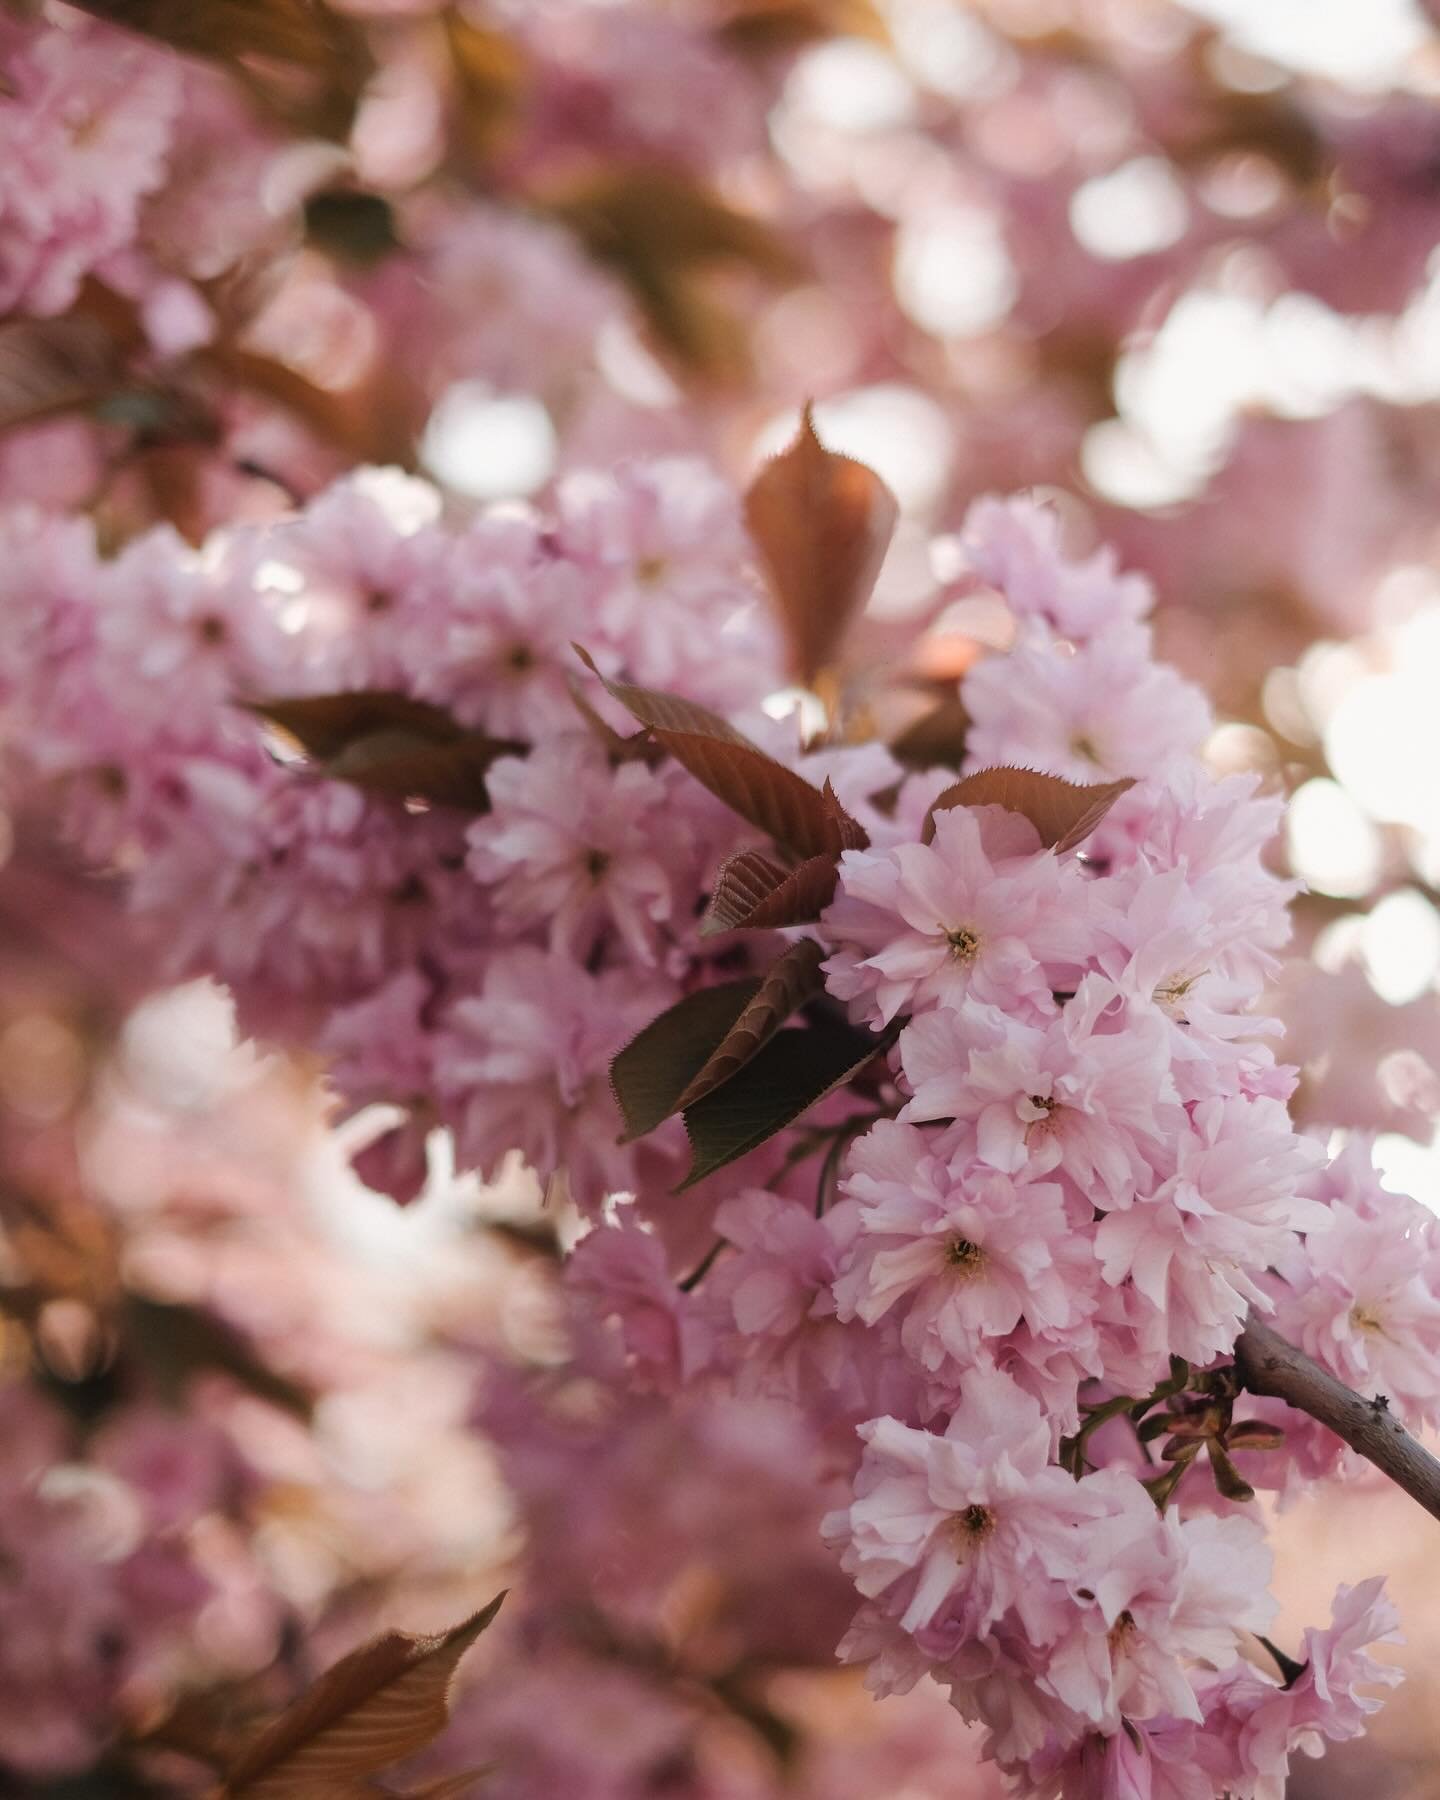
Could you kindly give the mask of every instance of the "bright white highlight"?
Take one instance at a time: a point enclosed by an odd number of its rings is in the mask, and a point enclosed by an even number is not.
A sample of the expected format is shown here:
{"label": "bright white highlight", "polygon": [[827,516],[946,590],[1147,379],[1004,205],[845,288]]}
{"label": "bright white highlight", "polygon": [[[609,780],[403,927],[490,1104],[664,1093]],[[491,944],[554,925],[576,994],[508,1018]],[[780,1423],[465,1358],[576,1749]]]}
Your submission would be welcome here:
{"label": "bright white highlight", "polygon": [[904,222],[897,235],[894,284],[899,304],[917,325],[942,337],[980,333],[1000,322],[1013,306],[1018,290],[1015,271],[995,219],[981,209],[956,207],[942,213]]}
{"label": "bright white highlight", "polygon": [[1377,878],[1380,870],[1380,841],[1376,829],[1348,792],[1333,780],[1317,779],[1305,783],[1294,795],[1287,816],[1287,833],[1290,861],[1297,875],[1318,891],[1339,896],[1362,896]]}
{"label": "bright white highlight", "polygon": [[1440,956],[1440,919],[1428,901],[1417,890],[1407,889],[1385,896],[1364,921],[1360,941],[1369,980],[1381,997],[1392,1004],[1402,1004],[1418,997],[1433,985]]}
{"label": "bright white highlight", "polygon": [[1374,818],[1411,825],[1433,840],[1440,840],[1440,790],[1434,775],[1440,764],[1440,710],[1435,703],[1436,676],[1440,671],[1440,607],[1429,606],[1394,634],[1390,671],[1357,680],[1339,700],[1325,725],[1324,741],[1331,769]]}
{"label": "bright white highlight", "polygon": [[859,39],[840,38],[813,49],[799,60],[786,86],[785,102],[814,121],[837,131],[857,134],[892,129],[908,122],[914,112],[914,88],[899,64],[879,46]]}
{"label": "bright white highlight", "polygon": [[1428,33],[1416,0],[1185,0],[1190,9],[1221,24],[1240,47],[1288,66],[1340,80],[1353,87],[1384,87],[1401,76],[1405,62],[1425,44]]}
{"label": "bright white highlight", "polygon": [[1070,222],[1078,242],[1097,256],[1119,260],[1157,252],[1173,244],[1184,234],[1188,221],[1188,206],[1183,192],[1168,163],[1157,157],[1139,158],[1082,184],[1071,197]]}
{"label": "bright white highlight", "polygon": [[440,399],[427,423],[421,447],[423,463],[440,482],[469,498],[495,500],[528,496],[541,488],[553,472],[557,451],[555,430],[547,410],[536,397],[525,395],[498,395],[484,382],[472,380],[454,384]]}

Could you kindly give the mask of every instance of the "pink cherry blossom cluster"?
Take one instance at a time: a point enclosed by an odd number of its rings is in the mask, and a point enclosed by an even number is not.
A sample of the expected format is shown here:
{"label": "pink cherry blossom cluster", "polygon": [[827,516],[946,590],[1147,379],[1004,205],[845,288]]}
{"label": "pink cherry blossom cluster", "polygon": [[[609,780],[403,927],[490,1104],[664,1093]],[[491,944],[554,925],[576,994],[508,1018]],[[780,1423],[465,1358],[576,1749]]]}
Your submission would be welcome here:
{"label": "pink cherry blossom cluster", "polygon": [[[1139,1396],[1185,1388],[1226,1363],[1249,1310],[1275,1314],[1321,1362],[1368,1393],[1383,1385],[1412,1425],[1432,1419],[1440,1370],[1433,1220],[1377,1190],[1358,1145],[1325,1173],[1320,1145],[1295,1133],[1284,1106],[1294,1080],[1266,1042],[1275,1026],[1254,1011],[1288,930],[1289,885],[1262,861],[1279,812],[1250,776],[1212,780],[1196,760],[1210,717],[1201,695],[1151,659],[1145,588],[1104,556],[1066,560],[1053,517],[1026,504],[982,503],[965,534],[976,576],[1005,595],[1015,622],[1015,647],[980,664],[961,686],[981,767],[995,759],[1135,781],[1078,853],[1055,856],[1027,821],[996,806],[937,810],[930,843],[896,817],[841,859],[839,893],[822,920],[828,990],[877,1032],[898,1023],[896,1115],[842,1127],[839,1199],[817,1216],[807,1191],[748,1191],[714,1216],[725,1250],[693,1294],[674,1293],[659,1243],[631,1220],[591,1233],[572,1258],[571,1279],[617,1321],[635,1374],[668,1390],[709,1379],[801,1405],[837,1426],[866,1417],[853,1491],[825,1525],[865,1600],[841,1648],[882,1694],[937,1676],[1024,1793],[1277,1796],[1291,1749],[1353,1734],[1369,1705],[1356,1688],[1394,1678],[1363,1651],[1395,1622],[1375,1583],[1337,1599],[1333,1627],[1312,1635],[1304,1680],[1284,1686],[1245,1655],[1273,1616],[1265,1535],[1236,1490],[1156,1460],[1131,1429],[1093,1431]],[[1333,1472],[1341,1443],[1290,1409],[1246,1398],[1233,1449],[1262,1486]],[[1295,1432],[1295,1462],[1275,1453],[1279,1425]],[[666,1229],[659,1201],[641,1192],[638,1207]],[[1362,1261],[1354,1233],[1378,1234]]]}
{"label": "pink cherry blossom cluster", "polygon": [[202,290],[246,255],[275,245],[277,221],[258,192],[279,140],[261,127],[235,89],[214,71],[64,7],[46,17],[0,20],[0,71],[5,85],[0,124],[0,313],[51,317],[69,311],[87,280],[98,280],[135,302],[149,343],[162,355],[180,354],[214,335],[216,320]]}
{"label": "pink cherry blossom cluster", "polygon": [[[1393,1622],[1372,1588],[1337,1603],[1336,1625],[1312,1640],[1305,1685],[1256,1672],[1241,1651],[1271,1621],[1267,1550],[1222,1429],[1210,1445],[1219,1495],[1187,1463],[1155,1464],[1139,1426],[1147,1405],[1213,1394],[1249,1310],[1275,1313],[1324,1364],[1423,1422],[1440,1392],[1440,1304],[1430,1223],[1380,1204],[1353,1151],[1330,1171],[1285,1113],[1292,1082],[1254,1009],[1287,932],[1291,887],[1263,863],[1279,810],[1249,776],[1212,780],[1198,760],[1211,717],[1201,695],[1152,658],[1146,588],[1103,555],[1067,558],[1051,515],[1027,503],[981,503],[962,533],[975,579],[1008,603],[1015,640],[962,681],[973,768],[1008,763],[1127,787],[1079,849],[1055,853],[1020,808],[947,804],[947,770],[911,774],[876,744],[803,753],[757,704],[781,680],[731,492],[700,464],[663,461],[564,484],[553,517],[498,512],[458,529],[440,521],[431,489],[389,473],[359,473],[286,522],[223,532],[195,553],[162,532],[102,562],[80,528],[19,514],[8,523],[5,694],[16,729],[9,774],[17,793],[53,792],[86,855],[119,871],[169,976],[208,972],[229,983],[250,1029],[321,1048],[347,1105],[398,1101],[406,1117],[361,1155],[364,1177],[408,1200],[424,1185],[427,1132],[448,1124],[462,1165],[493,1175],[514,1151],[594,1215],[618,1189],[635,1196],[582,1239],[568,1270],[577,1304],[619,1322],[624,1359],[638,1385],[708,1407],[717,1392],[797,1410],[827,1447],[828,1537],[865,1600],[841,1647],[887,1693],[934,1674],[1025,1792],[1272,1795],[1292,1747],[1355,1730],[1375,1668],[1362,1649]],[[618,1144],[609,1060],[653,1015],[748,959],[748,947],[700,936],[698,918],[717,863],[747,842],[742,823],[673,760],[643,755],[578,682],[570,640],[580,635],[609,668],[741,717],[782,759],[833,788],[870,837],[845,853],[820,928],[829,996],[890,1047],[879,1087],[843,1090],[686,1205],[674,1199],[679,1129]],[[488,809],[476,818],[366,790],[363,767],[299,761],[276,733],[286,699],[398,693],[505,747],[487,770]],[[1235,1425],[1234,1451],[1274,1486],[1277,1409],[1261,1403]],[[817,1203],[802,1161],[828,1140],[834,1204],[822,1169]],[[671,1268],[702,1247],[708,1220],[720,1243],[679,1288]],[[1304,1475],[1336,1461],[1304,1435]]]}
{"label": "pink cherry blossom cluster", "polygon": [[[1038,1788],[1056,1779],[1098,1794],[1120,1764],[1145,1763],[1152,1793],[1266,1792],[1275,1775],[1240,1738],[1238,1716],[1206,1728],[1240,1640],[1268,1623],[1267,1559],[1258,1527],[1235,1512],[1158,1515],[1133,1459],[1072,1478],[1053,1463],[1058,1439],[1079,1430],[1087,1393],[1145,1395],[1163,1381],[1170,1356],[1202,1369],[1227,1355],[1252,1305],[1268,1311],[1266,1272],[1290,1256],[1323,1258],[1329,1219],[1305,1190],[1322,1153],[1292,1129],[1283,1104],[1293,1077],[1275,1062],[1254,1006],[1285,930],[1286,885],[1260,862],[1277,813],[1248,777],[1212,782],[1195,764],[1209,713],[1198,693],[1152,662],[1143,589],[1102,557],[1066,563],[1046,516],[987,503],[973,512],[967,534],[976,573],[1004,593],[1016,620],[1015,648],[980,665],[961,687],[982,761],[1137,779],[1080,854],[1056,858],[1012,814],[958,808],[936,815],[933,843],[845,853],[839,896],[825,916],[830,989],[877,1027],[904,1016],[896,1051],[906,1103],[856,1142],[840,1189],[856,1209],[855,1237],[833,1284],[838,1316],[898,1324],[898,1348],[923,1371],[923,1405],[944,1431],[889,1417],[868,1423],[855,1500],[828,1522],[867,1602],[846,1644],[884,1690],[938,1671],[961,1708],[989,1726],[994,1755]],[[1188,1725],[1205,1730],[1213,1768],[1177,1747]],[[1436,1373],[1432,1340],[1406,1331],[1406,1349]]]}
{"label": "pink cherry blossom cluster", "polygon": [[[734,494],[698,463],[660,461],[604,481],[578,476],[563,487],[554,518],[493,516],[458,529],[439,522],[434,490],[391,473],[357,474],[291,520],[221,534],[196,553],[162,530],[102,561],[83,525],[23,512],[9,518],[4,689],[13,721],[12,776],[44,779],[90,859],[128,870],[132,908],[153,923],[163,974],[212,973],[230,984],[249,1029],[309,1039],[333,1057],[336,1083],[353,1104],[381,1097],[413,1108],[412,1124],[388,1146],[396,1180],[413,1194],[423,1180],[425,1132],[437,1121],[454,1126],[465,1165],[492,1171],[516,1148],[547,1174],[566,1166],[575,1196],[593,1206],[607,1190],[634,1186],[646,1158],[671,1167],[674,1145],[616,1147],[606,1072],[611,1054],[697,975],[699,907],[708,873],[734,845],[738,822],[674,766],[611,760],[599,721],[587,721],[571,692],[579,636],[608,664],[727,708],[760,700],[774,638],[759,616]],[[491,811],[473,823],[444,807],[419,812],[288,765],[254,706],[270,698],[394,691],[443,707],[461,727],[491,734],[513,750],[490,771]]]}
{"label": "pink cherry blossom cluster", "polygon": [[[513,1239],[480,1223],[423,1299],[335,1248],[304,1211],[302,1159],[272,1154],[258,1102],[186,1125],[163,1107],[137,1132],[114,1063],[40,1149],[11,1127],[32,1054],[2,1004],[31,979],[0,949],[0,1189],[0,1295],[18,1302],[0,1337],[0,1782],[80,1772],[194,1692],[268,1707],[358,1636],[367,1595],[450,1587],[528,1541],[506,1622],[519,1648],[421,1778],[493,1760],[502,1800],[868,1796],[910,1783],[926,1799],[1281,1800],[1291,1756],[1357,1735],[1395,1671],[1369,1653],[1397,1624],[1377,1581],[1339,1590],[1328,1625],[1281,1649],[1259,1490],[1286,1500],[1365,1466],[1315,1417],[1244,1389],[1238,1340],[1260,1318],[1390,1419],[1440,1430],[1440,1224],[1378,1182],[1367,1137],[1334,1146],[1292,1122],[1428,1132],[1439,1047],[1428,999],[1382,1017],[1366,977],[1280,969],[1299,886],[1281,873],[1279,782],[1209,772],[1213,701],[1262,728],[1258,765],[1324,768],[1259,699],[1263,667],[1369,615],[1379,576],[1434,549],[1422,338],[1437,210],[1423,43],[1388,90],[1289,72],[1182,8],[1060,6],[1044,34],[1014,6],[652,0],[354,0],[252,9],[238,53],[222,6],[149,9],[142,36],[55,0],[0,8],[0,911],[58,915],[85,1004],[112,1015],[195,976],[224,984],[245,1035],[325,1070],[325,1107],[361,1182],[433,1218],[444,1165],[501,1186],[538,1175],[545,1206]],[[904,516],[878,604],[828,657],[798,655],[773,559],[727,474],[780,409],[828,393],[856,433],[888,414]],[[759,1111],[708,1173],[694,1105],[640,1128],[614,1066],[654,1025],[783,968],[814,976],[795,1006],[723,1048],[741,1073],[824,1040],[851,1046],[853,1068],[799,1109]],[[1333,385],[1237,377],[1202,415],[1175,507],[1115,505],[1101,451],[1139,443],[1197,304],[1281,343],[1287,306],[1344,349]],[[636,687],[717,716],[847,827],[828,864],[767,829],[621,698]],[[198,1379],[173,1396],[130,1352],[150,1280],[237,1336],[260,1388],[314,1392],[313,1417]],[[440,427],[498,396],[552,434],[552,464],[484,511],[460,506]],[[796,1746],[801,1684],[836,1650],[887,1703],[868,1756]],[[746,859],[824,891],[761,928],[715,929],[721,872]],[[1072,554],[1059,512],[978,492],[1054,482],[1081,487],[1111,549]],[[1350,1029],[1398,1079],[1366,1099],[1352,1044],[1296,1099],[1277,1012],[1300,1062]],[[925,690],[964,732],[918,756],[889,730],[897,695]],[[1101,796],[1072,833],[1025,800],[1031,777]],[[45,1357],[70,1331],[107,1369],[100,1398]],[[843,603],[797,505],[818,615]],[[1147,194],[1131,248],[1084,228]],[[739,1726],[769,1750],[759,1771],[724,1747]],[[958,640],[951,601],[1004,627]],[[85,907],[123,895],[125,931]],[[224,1150],[253,1135],[266,1173]]]}

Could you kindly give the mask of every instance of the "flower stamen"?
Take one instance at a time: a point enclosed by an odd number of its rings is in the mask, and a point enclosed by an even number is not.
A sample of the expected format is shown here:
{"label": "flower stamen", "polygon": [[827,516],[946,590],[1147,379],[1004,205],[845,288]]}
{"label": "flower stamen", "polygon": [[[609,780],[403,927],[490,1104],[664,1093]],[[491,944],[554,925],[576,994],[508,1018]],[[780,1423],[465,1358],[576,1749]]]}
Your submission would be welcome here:
{"label": "flower stamen", "polygon": [[945,1254],[947,1263],[963,1277],[968,1278],[978,1273],[985,1261],[983,1248],[967,1238],[954,1238],[946,1246]]}

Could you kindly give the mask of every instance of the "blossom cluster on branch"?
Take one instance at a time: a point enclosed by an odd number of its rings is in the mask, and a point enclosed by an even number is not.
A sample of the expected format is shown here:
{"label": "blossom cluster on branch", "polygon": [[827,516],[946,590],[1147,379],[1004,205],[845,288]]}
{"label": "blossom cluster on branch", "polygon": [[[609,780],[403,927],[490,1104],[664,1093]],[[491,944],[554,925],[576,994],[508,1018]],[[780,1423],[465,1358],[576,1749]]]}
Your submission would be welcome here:
{"label": "blossom cluster on branch", "polygon": [[[730,1391],[799,1410],[828,1447],[815,1479],[836,1500],[824,1528],[864,1600],[841,1646],[884,1693],[936,1674],[1025,1791],[1106,1792],[1123,1778],[1157,1795],[1278,1794],[1293,1746],[1357,1729],[1379,1668],[1363,1650],[1394,1621],[1373,1587],[1340,1597],[1297,1682],[1242,1657],[1273,1617],[1254,1493],[1334,1463],[1302,1426],[1300,1466],[1273,1405],[1241,1398],[1228,1360],[1250,1309],[1278,1313],[1337,1374],[1385,1389],[1408,1419],[1434,1418],[1440,1278],[1433,1221],[1377,1205],[1350,1151],[1333,1172],[1285,1113],[1292,1077],[1254,1008],[1286,934],[1290,886],[1261,860],[1279,811],[1251,777],[1210,778],[1196,760],[1210,720],[1202,695],[1152,659],[1145,588],[1103,556],[1071,561],[1043,509],[986,501],[961,533],[976,576],[1008,603],[1015,638],[960,683],[969,725],[962,767],[907,770],[881,742],[803,746],[758,705],[785,677],[747,558],[738,498],[698,463],[658,462],[563,488],[553,516],[437,523],[425,488],[394,475],[357,475],[287,522],[226,532],[195,553],[161,533],[102,563],[80,528],[20,517],[10,525],[7,687],[19,731],[12,780],[50,788],[82,853],[127,871],[131,908],[172,974],[223,978],[251,1030],[326,1050],[346,1104],[398,1103],[406,1116],[361,1153],[364,1173],[406,1201],[424,1185],[427,1133],[448,1124],[462,1164],[493,1175],[514,1151],[598,1221],[569,1263],[578,1303],[617,1325],[634,1379],[675,1397]],[[889,531],[875,484],[806,430],[751,493],[778,587],[796,601],[790,540],[848,541],[837,582]],[[754,494],[803,470],[811,503],[775,532]],[[707,1223],[718,1242],[692,1279],[676,1282]],[[743,871],[748,914],[722,910]]]}

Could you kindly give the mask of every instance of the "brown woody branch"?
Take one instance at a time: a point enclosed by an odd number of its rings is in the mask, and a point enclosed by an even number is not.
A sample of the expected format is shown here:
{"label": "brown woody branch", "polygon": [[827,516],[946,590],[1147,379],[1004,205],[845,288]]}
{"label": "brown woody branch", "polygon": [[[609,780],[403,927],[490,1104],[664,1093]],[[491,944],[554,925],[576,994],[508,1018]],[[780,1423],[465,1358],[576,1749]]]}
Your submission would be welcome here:
{"label": "brown woody branch", "polygon": [[1385,1399],[1365,1400],[1252,1314],[1235,1346],[1235,1366],[1243,1387],[1255,1394],[1278,1398],[1324,1425],[1397,1484],[1433,1516],[1440,1520],[1440,1462],[1418,1443],[1389,1411]]}

